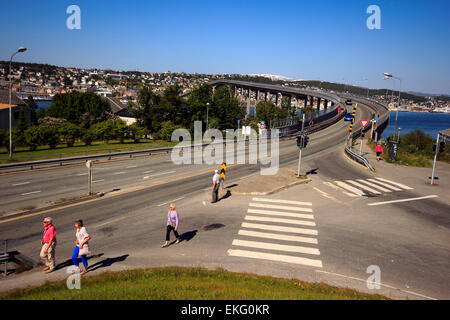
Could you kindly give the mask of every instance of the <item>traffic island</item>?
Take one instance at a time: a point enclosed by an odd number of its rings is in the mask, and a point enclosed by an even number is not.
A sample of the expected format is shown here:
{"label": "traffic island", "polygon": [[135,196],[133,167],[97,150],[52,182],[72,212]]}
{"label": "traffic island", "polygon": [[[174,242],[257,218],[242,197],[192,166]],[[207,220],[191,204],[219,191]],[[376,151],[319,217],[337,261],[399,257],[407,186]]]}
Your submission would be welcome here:
{"label": "traffic island", "polygon": [[233,184],[225,188],[225,190],[231,190],[232,195],[269,195],[296,185],[309,182],[312,180],[303,175],[302,174],[299,178],[294,170],[287,168],[279,168],[277,175],[261,175],[258,173],[241,180],[233,186]]}

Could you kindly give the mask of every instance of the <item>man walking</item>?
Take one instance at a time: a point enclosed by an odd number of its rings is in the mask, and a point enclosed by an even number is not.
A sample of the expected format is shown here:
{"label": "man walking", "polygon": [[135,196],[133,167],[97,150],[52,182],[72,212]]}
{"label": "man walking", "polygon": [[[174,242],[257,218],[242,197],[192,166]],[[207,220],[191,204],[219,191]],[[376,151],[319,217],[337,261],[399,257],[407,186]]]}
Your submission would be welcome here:
{"label": "man walking", "polygon": [[44,227],[43,238],[41,242],[42,248],[41,247],[40,257],[46,266],[44,270],[47,274],[55,270],[55,257],[56,235],[56,231],[54,226],[52,222],[52,218],[46,217],[43,221]]}
{"label": "man walking", "polygon": [[214,203],[218,201],[218,194],[220,183],[220,175],[218,174],[218,170],[215,170],[215,173],[213,177],[213,186],[212,195],[212,199],[211,203]]}

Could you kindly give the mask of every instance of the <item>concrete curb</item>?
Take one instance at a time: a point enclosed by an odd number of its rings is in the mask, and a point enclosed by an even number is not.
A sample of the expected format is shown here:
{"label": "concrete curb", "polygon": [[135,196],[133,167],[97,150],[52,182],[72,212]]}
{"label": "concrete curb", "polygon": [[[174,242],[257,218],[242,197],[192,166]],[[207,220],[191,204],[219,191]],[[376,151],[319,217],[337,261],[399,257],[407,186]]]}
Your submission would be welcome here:
{"label": "concrete curb", "polygon": [[271,190],[267,192],[232,192],[231,190],[232,195],[260,195],[258,196],[270,195],[277,192],[287,189],[293,186],[305,183],[311,182],[312,180],[308,178],[309,179],[307,179],[296,181],[287,185],[282,186]]}

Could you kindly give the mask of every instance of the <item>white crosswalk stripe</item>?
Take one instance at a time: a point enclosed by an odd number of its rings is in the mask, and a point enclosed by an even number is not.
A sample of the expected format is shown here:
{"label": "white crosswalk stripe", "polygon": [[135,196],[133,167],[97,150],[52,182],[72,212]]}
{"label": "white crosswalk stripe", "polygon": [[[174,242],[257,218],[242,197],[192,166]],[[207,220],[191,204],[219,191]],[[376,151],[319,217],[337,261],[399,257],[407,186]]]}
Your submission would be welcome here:
{"label": "white crosswalk stripe", "polygon": [[[318,244],[316,225],[311,202],[307,202],[269,198],[255,198],[249,204],[249,208],[239,231],[238,232],[238,238],[233,240],[232,244],[233,248],[228,250],[228,255],[231,256],[244,258],[268,260],[314,267],[322,268],[322,261],[318,259],[311,259],[310,256],[320,256],[320,252],[318,248],[310,247]],[[305,228],[301,227],[296,226],[305,226]],[[301,243],[306,245],[298,245]]]}
{"label": "white crosswalk stripe", "polygon": [[339,190],[345,194],[351,197],[358,197],[368,196],[368,194],[376,195],[380,195],[384,193],[389,193],[395,191],[399,191],[412,190],[412,188],[403,184],[382,178],[377,177],[375,178],[347,180],[343,181],[324,182],[324,184],[337,190]]}

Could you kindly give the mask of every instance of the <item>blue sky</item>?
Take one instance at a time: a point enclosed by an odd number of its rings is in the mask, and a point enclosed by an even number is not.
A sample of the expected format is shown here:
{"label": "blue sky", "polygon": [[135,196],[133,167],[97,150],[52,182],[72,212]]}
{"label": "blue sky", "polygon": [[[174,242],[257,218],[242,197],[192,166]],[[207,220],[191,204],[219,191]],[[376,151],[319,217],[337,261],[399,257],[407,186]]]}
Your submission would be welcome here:
{"label": "blue sky", "polygon": [[[238,1],[172,0],[108,0],[72,0],[4,1],[0,15],[0,60],[8,60],[11,53],[19,46],[26,46],[30,50],[15,57],[19,61],[46,63],[64,66],[110,68],[117,70],[133,70],[161,72],[166,70],[205,73],[271,73],[297,78],[330,81],[367,86],[367,77],[371,88],[398,88],[398,82],[382,81],[382,72],[389,72],[403,79],[403,90],[450,94],[450,0],[419,1],[413,0],[366,1],[362,0],[331,1],[295,0],[264,1],[242,0]],[[81,9],[81,30],[66,29],[67,7],[76,3]],[[367,7],[374,4],[381,8],[381,30],[370,30],[366,27]]]}

